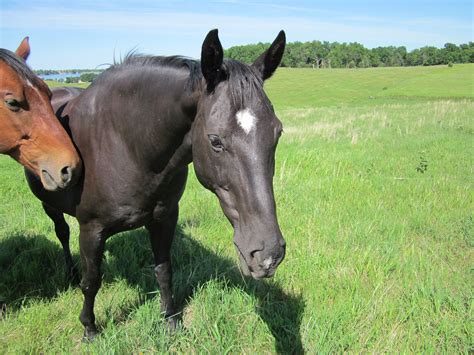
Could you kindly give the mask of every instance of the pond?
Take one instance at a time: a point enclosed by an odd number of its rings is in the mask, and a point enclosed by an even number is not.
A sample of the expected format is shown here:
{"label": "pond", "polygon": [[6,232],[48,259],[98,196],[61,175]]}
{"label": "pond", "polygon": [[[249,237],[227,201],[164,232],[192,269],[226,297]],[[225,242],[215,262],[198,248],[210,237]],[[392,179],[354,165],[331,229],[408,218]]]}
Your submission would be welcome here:
{"label": "pond", "polygon": [[41,79],[46,80],[65,81],[67,77],[80,77],[81,73],[77,72],[61,72],[59,73],[51,74],[47,74],[39,75]]}

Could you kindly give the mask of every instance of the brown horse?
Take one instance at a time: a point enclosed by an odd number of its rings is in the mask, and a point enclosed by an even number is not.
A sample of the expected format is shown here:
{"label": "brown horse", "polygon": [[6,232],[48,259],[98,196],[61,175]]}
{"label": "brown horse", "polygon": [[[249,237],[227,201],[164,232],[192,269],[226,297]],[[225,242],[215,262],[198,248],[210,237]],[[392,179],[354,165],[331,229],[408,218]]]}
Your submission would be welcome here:
{"label": "brown horse", "polygon": [[0,153],[9,155],[40,178],[42,184],[46,190],[53,191],[61,189],[73,184],[81,173],[82,164],[81,159],[68,135],[57,119],[52,109],[50,101],[51,93],[47,85],[24,63],[31,52],[27,36],[21,43],[15,53],[5,49],[0,49]]}

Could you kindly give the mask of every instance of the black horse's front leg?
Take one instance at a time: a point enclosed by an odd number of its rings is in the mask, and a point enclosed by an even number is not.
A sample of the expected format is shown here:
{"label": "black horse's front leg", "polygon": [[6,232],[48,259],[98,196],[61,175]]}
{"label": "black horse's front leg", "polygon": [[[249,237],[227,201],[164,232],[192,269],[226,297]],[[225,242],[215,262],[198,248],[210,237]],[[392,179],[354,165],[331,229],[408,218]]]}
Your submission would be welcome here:
{"label": "black horse's front leg", "polygon": [[177,323],[176,311],[174,305],[172,293],[172,272],[170,252],[179,212],[177,204],[165,220],[158,221],[154,221],[146,226],[149,232],[150,239],[155,261],[155,274],[160,290],[160,297],[161,311],[167,320],[170,330],[175,330]]}
{"label": "black horse's front leg", "polygon": [[101,232],[101,228],[91,223],[89,224],[80,226],[80,251],[83,270],[83,275],[81,283],[81,287],[84,297],[83,307],[79,319],[85,328],[84,333],[84,340],[92,341],[98,332],[95,322],[94,307],[95,297],[101,285],[101,273],[100,269],[105,245],[105,237]]}
{"label": "black horse's front leg", "polygon": [[60,241],[63,248],[64,255],[65,259],[66,269],[66,277],[69,282],[75,285],[79,284],[79,273],[74,264],[69,246],[70,232],[69,226],[65,220],[63,213],[56,209],[50,206],[43,202],[42,206],[47,215],[51,218],[54,223],[56,236]]}

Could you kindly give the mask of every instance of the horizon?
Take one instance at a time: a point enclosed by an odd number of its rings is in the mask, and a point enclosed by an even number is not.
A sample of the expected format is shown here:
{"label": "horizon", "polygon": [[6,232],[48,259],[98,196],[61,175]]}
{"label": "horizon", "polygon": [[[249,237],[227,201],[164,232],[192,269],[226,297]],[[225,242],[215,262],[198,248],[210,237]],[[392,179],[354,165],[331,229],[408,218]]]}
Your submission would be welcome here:
{"label": "horizon", "polygon": [[287,1],[269,1],[211,0],[195,3],[188,1],[141,1],[120,0],[113,3],[103,0],[88,0],[73,4],[62,1],[43,0],[23,1],[14,0],[9,2],[2,2],[0,47],[15,50],[24,37],[30,37],[31,55],[27,63],[35,70],[97,69],[122,57],[131,50],[154,55],[181,55],[198,58],[203,39],[209,30],[218,28],[223,48],[262,42],[271,43],[280,29],[285,30],[288,42],[326,41],[331,42],[357,42],[369,49],[381,46],[405,46],[408,51],[426,46],[442,47],[446,43],[462,44],[472,41],[472,5],[470,1],[454,1],[450,3],[426,0],[411,2],[404,0],[394,5],[388,3],[372,1],[363,1],[356,4],[338,0],[324,5],[309,0]]}

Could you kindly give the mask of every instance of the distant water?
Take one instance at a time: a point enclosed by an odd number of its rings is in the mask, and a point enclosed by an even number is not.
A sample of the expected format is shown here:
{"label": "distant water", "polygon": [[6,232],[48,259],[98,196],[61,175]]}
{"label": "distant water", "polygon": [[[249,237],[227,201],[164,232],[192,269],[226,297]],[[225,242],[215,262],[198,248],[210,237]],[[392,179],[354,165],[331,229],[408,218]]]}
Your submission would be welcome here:
{"label": "distant water", "polygon": [[40,75],[40,77],[44,80],[50,80],[63,81],[68,77],[80,77],[81,73],[75,72],[62,72],[58,74],[50,74]]}

